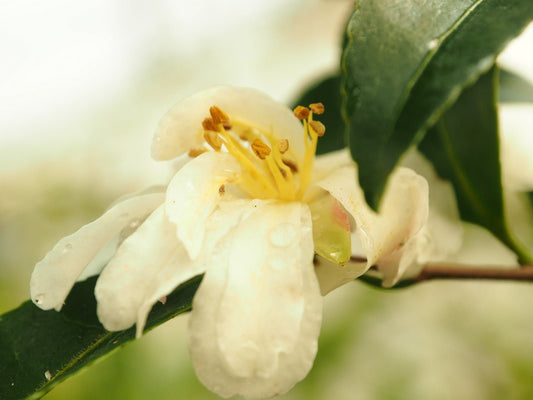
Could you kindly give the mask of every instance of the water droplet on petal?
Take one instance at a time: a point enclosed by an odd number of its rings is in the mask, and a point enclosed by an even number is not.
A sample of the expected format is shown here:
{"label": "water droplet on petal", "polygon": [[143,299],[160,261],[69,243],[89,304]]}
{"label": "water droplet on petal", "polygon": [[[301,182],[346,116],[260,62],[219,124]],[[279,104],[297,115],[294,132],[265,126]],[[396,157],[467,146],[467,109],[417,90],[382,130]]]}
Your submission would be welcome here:
{"label": "water droplet on petal", "polygon": [[269,239],[272,245],[279,247],[287,247],[291,245],[294,241],[296,237],[296,230],[294,225],[289,223],[282,223],[272,228],[269,234]]}
{"label": "water droplet on petal", "polygon": [[68,252],[72,249],[72,245],[71,243],[67,243],[63,248],[63,253],[67,253]]}
{"label": "water droplet on petal", "polygon": [[50,381],[52,377],[52,375],[50,371],[48,370],[46,371],[45,371],[44,375],[47,380]]}
{"label": "water droplet on petal", "polygon": [[132,220],[134,221],[130,222],[129,227],[132,228],[137,228],[139,225],[140,221],[138,220]]}
{"label": "water droplet on petal", "polygon": [[33,298],[33,302],[37,305],[41,304],[44,300],[45,296],[44,294],[39,294]]}

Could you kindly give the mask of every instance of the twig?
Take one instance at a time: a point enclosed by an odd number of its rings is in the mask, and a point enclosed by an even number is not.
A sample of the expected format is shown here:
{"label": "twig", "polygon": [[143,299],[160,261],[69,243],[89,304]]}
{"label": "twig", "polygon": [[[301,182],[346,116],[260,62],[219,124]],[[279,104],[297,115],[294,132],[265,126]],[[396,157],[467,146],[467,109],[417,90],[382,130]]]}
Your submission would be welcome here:
{"label": "twig", "polygon": [[[466,279],[489,280],[533,281],[533,265],[524,265],[517,267],[480,267],[467,265],[455,264],[434,263],[436,264],[426,264],[420,273],[417,277],[411,279],[412,283],[438,279]],[[357,262],[366,262],[366,258],[353,256],[350,261]]]}
{"label": "twig", "polygon": [[413,279],[417,282],[425,281],[435,279],[472,279],[495,280],[529,281],[533,281],[533,265],[525,265],[518,268],[506,268],[474,267],[461,265],[443,264],[428,264],[423,269],[418,277]]}

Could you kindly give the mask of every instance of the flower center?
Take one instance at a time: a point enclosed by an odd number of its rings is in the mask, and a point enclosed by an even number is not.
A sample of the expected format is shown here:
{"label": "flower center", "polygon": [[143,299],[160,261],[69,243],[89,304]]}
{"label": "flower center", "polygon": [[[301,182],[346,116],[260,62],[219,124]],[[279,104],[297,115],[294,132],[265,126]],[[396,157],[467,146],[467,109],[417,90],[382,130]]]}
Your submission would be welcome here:
{"label": "flower center", "polygon": [[311,181],[314,157],[316,152],[318,137],[323,136],[325,132],[325,127],[321,122],[313,120],[313,116],[324,113],[324,106],[319,102],[306,107],[299,106],[294,109],[294,114],[303,124],[303,132],[302,136],[305,146],[305,151],[300,160],[291,149],[288,139],[277,137],[274,132],[267,132],[234,119],[230,119],[226,113],[215,105],[209,109],[210,116],[202,122],[203,136],[208,147],[194,148],[189,151],[189,156],[194,157],[206,151],[226,151],[233,155],[241,165],[243,171],[238,182],[241,189],[251,197],[260,199],[275,198],[288,201],[298,201],[302,199]]}

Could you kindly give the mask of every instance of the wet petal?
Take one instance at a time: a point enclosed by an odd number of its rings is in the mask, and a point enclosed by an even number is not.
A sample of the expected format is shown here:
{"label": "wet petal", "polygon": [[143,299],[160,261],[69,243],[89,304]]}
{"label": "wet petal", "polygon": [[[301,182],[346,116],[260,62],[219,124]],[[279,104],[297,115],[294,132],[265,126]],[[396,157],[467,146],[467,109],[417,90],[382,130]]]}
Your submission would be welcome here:
{"label": "wet petal", "polygon": [[130,198],[119,203],[112,207],[96,220],[84,226],[73,234],[63,238],[56,245],[35,267],[30,281],[31,296],[34,303],[45,310],[54,308],[60,310],[66,297],[78,277],[103,246],[121,231],[127,225],[145,217],[164,201],[164,193],[151,193]]}
{"label": "wet petal", "polygon": [[250,125],[264,131],[273,133],[280,138],[289,138],[291,148],[300,158],[303,153],[302,126],[286,105],[276,101],[267,95],[255,89],[221,86],[217,86],[195,94],[182,100],[170,109],[160,122],[154,136],[152,144],[152,157],[157,160],[169,160],[187,152],[190,148],[199,146],[204,142],[201,123],[209,114],[209,107],[216,105],[227,113],[230,118]]}
{"label": "wet petal", "polygon": [[168,221],[164,213],[164,206],[162,205],[152,213],[137,231],[130,236],[121,244],[113,258],[105,268],[99,278],[95,288],[95,294],[98,304],[97,311],[99,319],[106,329],[115,331],[125,329],[137,322],[137,336],[141,335],[148,314],[153,306],[159,299],[168,294],[180,284],[195,276],[204,272],[200,265],[191,261],[184,247],[176,238],[174,225]]}
{"label": "wet petal", "polygon": [[366,204],[363,193],[357,182],[357,172],[355,167],[343,167],[317,184],[335,196],[355,220],[360,240],[366,254],[368,266],[374,265],[389,256],[394,252],[399,251],[418,233],[425,223],[428,215],[428,185],[424,178],[407,168],[397,168],[391,175],[384,194],[379,214],[375,212]]}
{"label": "wet petal", "polygon": [[201,249],[206,229],[205,221],[213,211],[223,196],[219,191],[221,186],[237,179],[240,167],[236,160],[228,153],[207,152],[192,160],[176,173],[168,187],[165,205],[168,219],[176,225],[178,238],[182,241],[192,259],[196,259]]}
{"label": "wet petal", "polygon": [[229,233],[213,253],[213,268],[207,272],[194,300],[189,330],[191,357],[199,379],[209,388],[224,397],[240,394],[248,398],[268,398],[287,391],[307,374],[315,357],[321,318],[321,298],[312,263],[313,249],[310,214],[306,206],[299,203],[283,203],[255,200],[250,202],[239,225]]}

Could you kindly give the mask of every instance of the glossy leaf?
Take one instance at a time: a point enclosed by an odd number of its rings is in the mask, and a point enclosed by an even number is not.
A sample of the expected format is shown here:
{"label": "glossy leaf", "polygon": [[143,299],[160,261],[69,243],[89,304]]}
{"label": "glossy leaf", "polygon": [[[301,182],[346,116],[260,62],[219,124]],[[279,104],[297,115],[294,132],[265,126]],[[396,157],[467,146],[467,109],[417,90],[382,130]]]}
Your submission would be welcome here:
{"label": "glossy leaf", "polygon": [[[20,307],[5,314],[0,317],[0,399],[5,400],[32,398],[40,398],[54,386],[90,363],[121,346],[135,337],[135,328],[117,332],[106,331],[96,317],[96,302],[93,292],[96,281],[96,276],[85,281],[76,284],[66,300],[61,312],[40,310],[30,301],[23,303]],[[157,303],[148,317],[145,331],[150,329],[177,315],[190,310],[193,297],[203,277],[198,276],[179,286],[173,293],[168,296],[165,304]]]}
{"label": "glossy leaf", "polygon": [[456,99],[463,88],[489,69],[496,56],[510,39],[517,35],[533,18],[533,2],[529,0],[433,0],[426,1],[359,0],[347,28],[348,40],[344,48],[342,69],[343,73],[342,89],[345,94],[344,111],[348,119],[349,142],[352,154],[359,165],[359,179],[367,200],[373,208],[377,208],[389,174],[407,149],[421,139],[425,132]]}
{"label": "glossy leaf", "polygon": [[298,105],[307,106],[312,103],[321,102],[325,105],[325,113],[316,118],[326,125],[326,134],[319,139],[317,147],[317,154],[322,154],[341,149],[346,147],[346,140],[345,135],[346,125],[341,115],[341,104],[342,100],[340,92],[340,75],[335,75],[330,77],[324,78],[313,84],[298,96],[297,100],[293,102],[293,108]]}
{"label": "glossy leaf", "polygon": [[523,261],[531,260],[529,256],[518,242],[513,237],[508,229],[505,217],[501,176],[497,104],[498,71],[495,67],[481,77],[472,87],[465,89],[456,102],[427,133],[419,148],[433,164],[439,175],[450,181],[453,185],[462,219],[483,226],[489,230],[504,243],[518,254]]}

